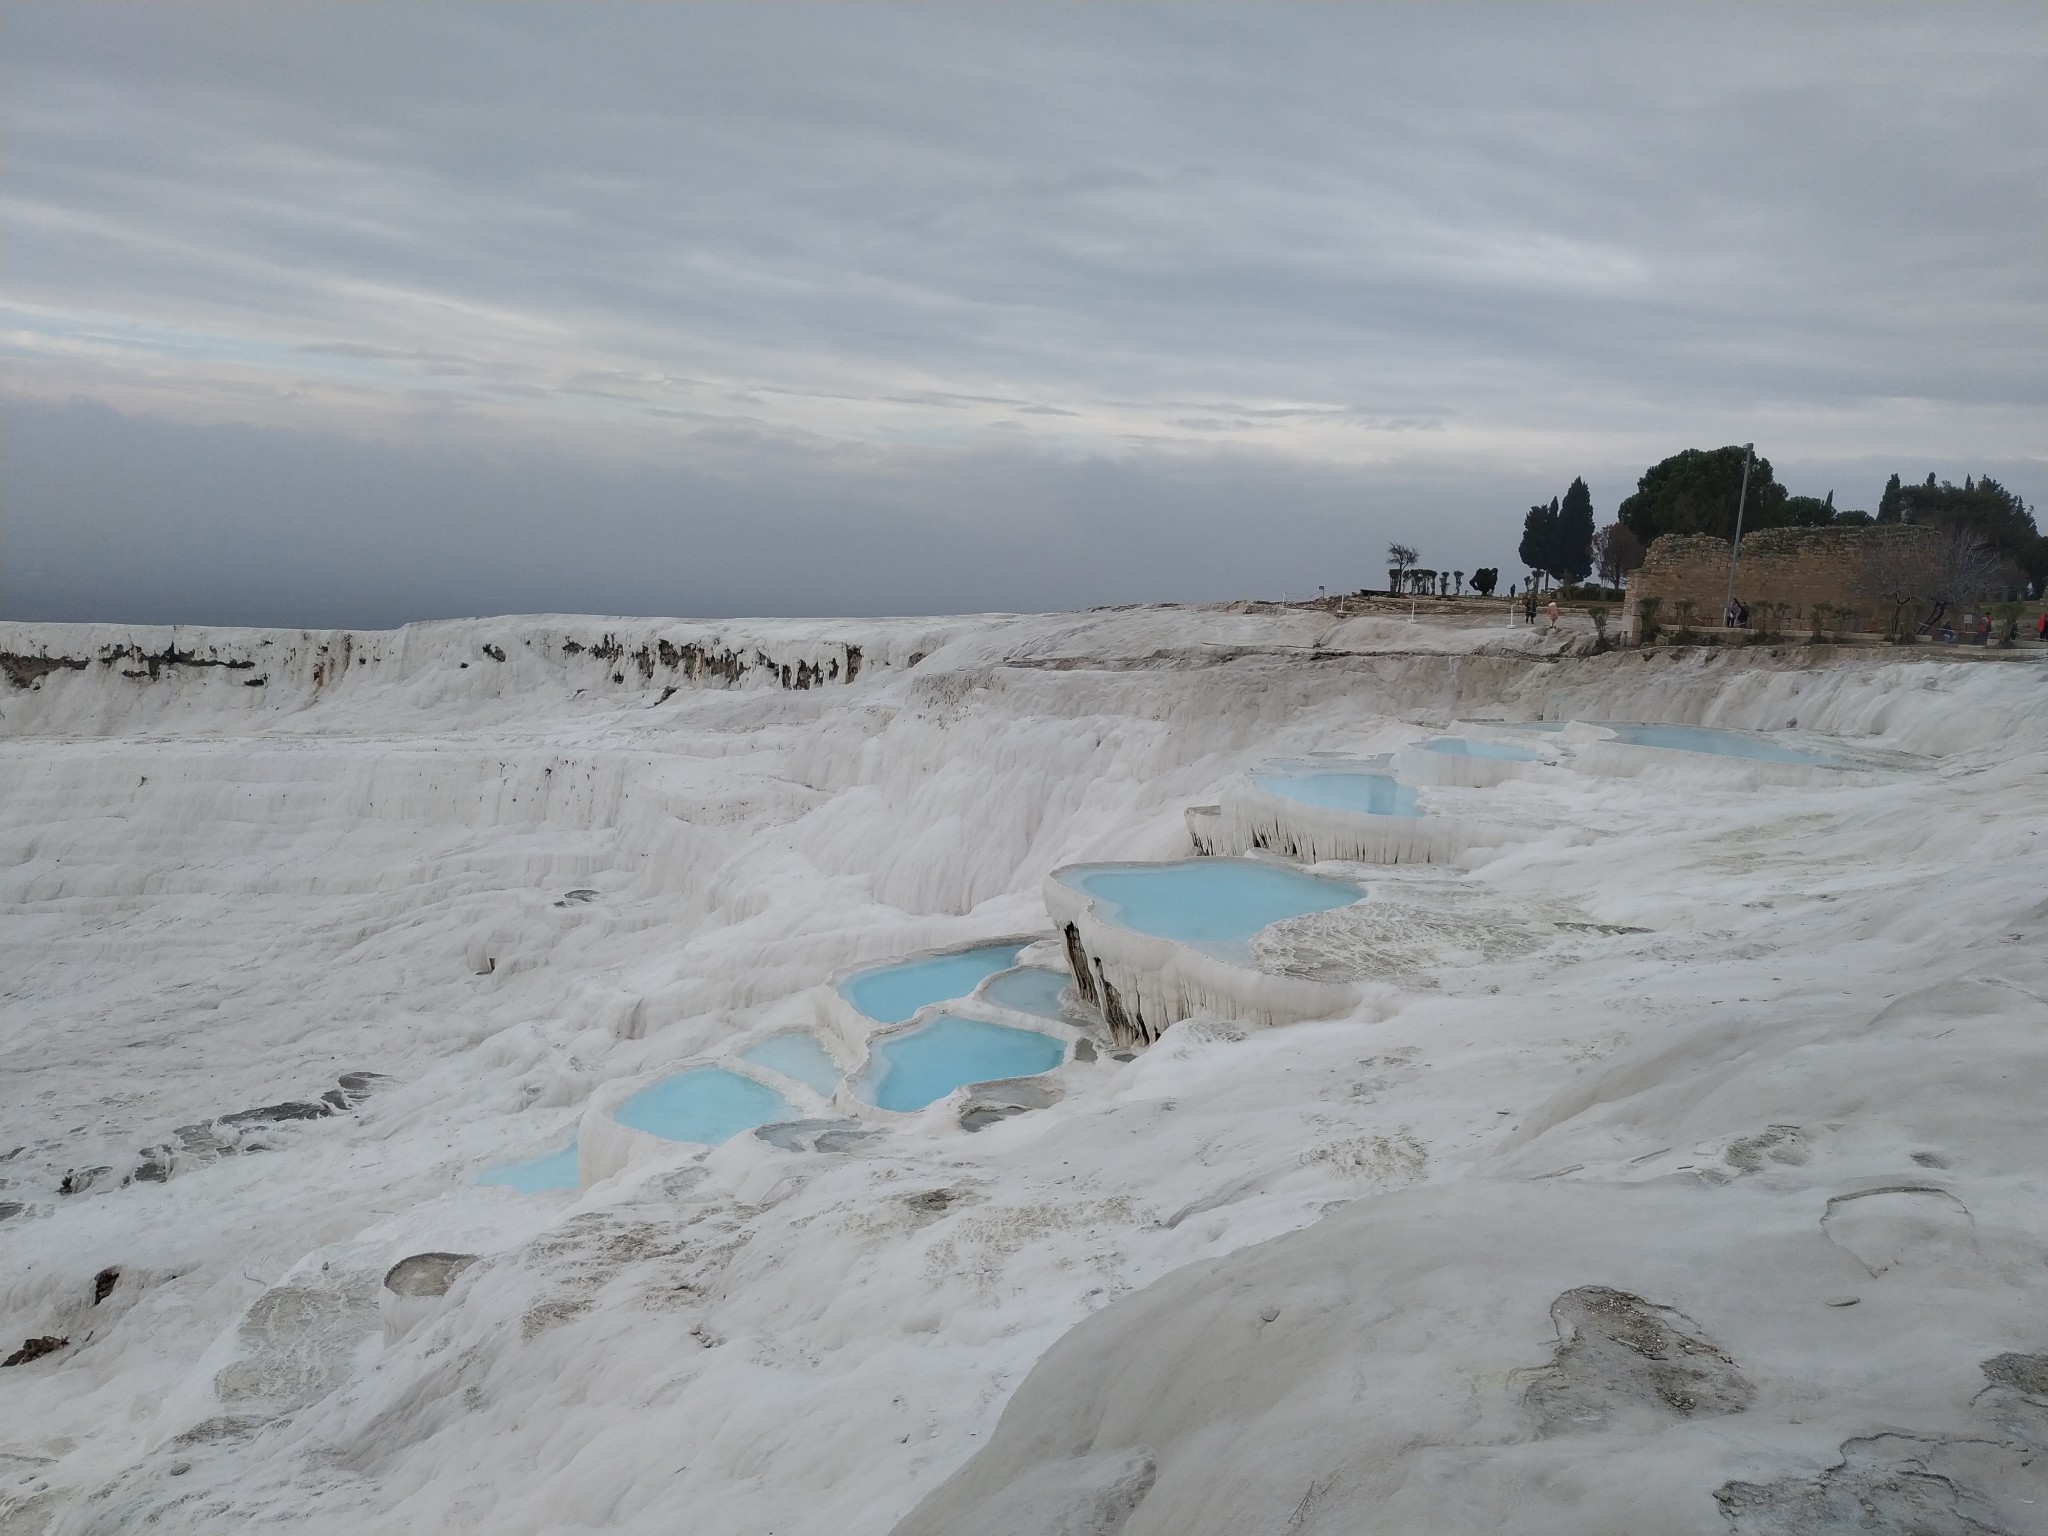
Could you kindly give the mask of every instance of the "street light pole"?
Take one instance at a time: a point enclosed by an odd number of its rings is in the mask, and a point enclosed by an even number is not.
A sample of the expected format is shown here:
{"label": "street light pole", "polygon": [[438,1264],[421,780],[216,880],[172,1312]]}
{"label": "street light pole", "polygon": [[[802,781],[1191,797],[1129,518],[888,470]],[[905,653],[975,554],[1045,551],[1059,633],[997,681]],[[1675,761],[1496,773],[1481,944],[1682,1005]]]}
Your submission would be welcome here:
{"label": "street light pole", "polygon": [[1730,568],[1726,600],[1724,606],[1724,626],[1728,621],[1734,607],[1737,565],[1748,481],[1754,456],[1753,443],[1745,445],[1745,461],[1732,546]]}

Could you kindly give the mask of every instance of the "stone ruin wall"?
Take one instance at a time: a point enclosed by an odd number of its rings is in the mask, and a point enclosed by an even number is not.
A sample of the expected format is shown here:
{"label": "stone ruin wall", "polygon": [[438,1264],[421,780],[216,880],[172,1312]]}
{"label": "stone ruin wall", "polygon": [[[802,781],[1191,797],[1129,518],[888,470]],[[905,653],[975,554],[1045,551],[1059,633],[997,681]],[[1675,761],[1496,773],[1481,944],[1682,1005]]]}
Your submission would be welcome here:
{"label": "stone ruin wall", "polygon": [[[1904,524],[1831,528],[1794,527],[1759,530],[1742,538],[1735,595],[1751,608],[1751,629],[1768,629],[1776,622],[1788,633],[1808,630],[1815,604],[1838,610],[1825,623],[1830,632],[1884,632],[1890,623],[1891,605],[1870,592],[1869,567],[1876,552],[1905,541],[1932,544],[1940,537],[1933,529]],[[1730,541],[1712,535],[1665,535],[1652,542],[1642,566],[1632,575],[1624,607],[1624,630],[1631,641],[1640,635],[1639,603],[1644,596],[1661,599],[1657,623],[1667,629],[1678,623],[1673,606],[1682,599],[1693,599],[1693,628],[1720,628],[1726,600]],[[1771,604],[1788,605],[1781,620],[1773,614]]]}

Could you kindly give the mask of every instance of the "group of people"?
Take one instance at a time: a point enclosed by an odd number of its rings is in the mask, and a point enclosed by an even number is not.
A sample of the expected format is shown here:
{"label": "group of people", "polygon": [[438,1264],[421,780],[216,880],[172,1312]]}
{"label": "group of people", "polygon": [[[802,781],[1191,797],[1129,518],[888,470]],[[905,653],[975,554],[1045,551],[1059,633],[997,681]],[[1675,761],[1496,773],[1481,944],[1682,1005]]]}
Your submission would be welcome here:
{"label": "group of people", "polygon": [[[1523,616],[1526,622],[1534,626],[1538,613],[1537,595],[1532,587],[1525,595],[1523,601]],[[1560,618],[1560,609],[1554,597],[1544,609],[1550,629],[1556,629]]]}
{"label": "group of people", "polygon": [[1747,604],[1739,600],[1731,599],[1728,603],[1724,612],[1724,627],[1735,628],[1748,628],[1750,612]]}

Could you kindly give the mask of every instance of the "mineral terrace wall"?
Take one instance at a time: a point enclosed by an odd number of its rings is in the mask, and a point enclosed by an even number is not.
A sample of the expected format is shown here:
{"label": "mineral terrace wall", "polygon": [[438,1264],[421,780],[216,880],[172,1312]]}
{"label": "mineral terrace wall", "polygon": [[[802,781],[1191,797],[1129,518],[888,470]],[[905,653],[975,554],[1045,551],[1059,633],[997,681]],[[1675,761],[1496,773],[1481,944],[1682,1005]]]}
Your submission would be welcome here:
{"label": "mineral terrace wall", "polygon": [[[1751,629],[1805,629],[1811,627],[1816,606],[1822,607],[1828,631],[1883,631],[1889,627],[1892,607],[1872,590],[1872,566],[1879,555],[1904,543],[1932,544],[1940,537],[1934,529],[1904,525],[1828,528],[1790,527],[1755,531],[1742,538],[1735,596],[1751,608]],[[1624,608],[1624,629],[1631,640],[1640,637],[1640,602],[1648,596],[1660,599],[1657,621],[1665,627],[1679,623],[1678,604],[1690,598],[1694,627],[1720,628],[1726,599],[1730,554],[1730,541],[1709,535],[1666,535],[1652,542],[1642,567],[1632,576]]]}

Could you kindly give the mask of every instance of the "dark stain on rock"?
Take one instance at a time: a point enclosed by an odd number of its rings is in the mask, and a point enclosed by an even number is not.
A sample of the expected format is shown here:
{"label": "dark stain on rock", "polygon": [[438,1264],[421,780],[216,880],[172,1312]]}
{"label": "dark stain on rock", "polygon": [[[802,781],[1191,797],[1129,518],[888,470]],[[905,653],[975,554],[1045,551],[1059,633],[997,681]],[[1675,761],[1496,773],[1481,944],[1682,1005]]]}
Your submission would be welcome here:
{"label": "dark stain on rock", "polygon": [[97,1273],[94,1279],[93,1304],[96,1306],[102,1303],[112,1294],[118,1283],[121,1276],[121,1270],[115,1266],[110,1266]]}
{"label": "dark stain on rock", "polygon": [[83,670],[89,665],[86,659],[56,656],[32,656],[0,651],[0,668],[15,688],[25,690],[39,688],[41,679],[50,673],[61,670]]}
{"label": "dark stain on rock", "polygon": [[56,1352],[69,1344],[69,1337],[42,1336],[25,1339],[20,1347],[0,1362],[0,1368],[22,1365]]}

